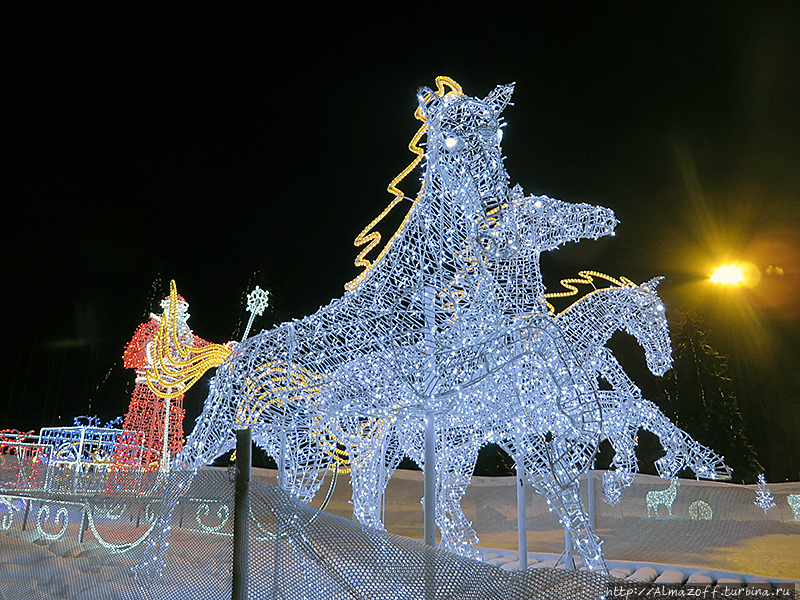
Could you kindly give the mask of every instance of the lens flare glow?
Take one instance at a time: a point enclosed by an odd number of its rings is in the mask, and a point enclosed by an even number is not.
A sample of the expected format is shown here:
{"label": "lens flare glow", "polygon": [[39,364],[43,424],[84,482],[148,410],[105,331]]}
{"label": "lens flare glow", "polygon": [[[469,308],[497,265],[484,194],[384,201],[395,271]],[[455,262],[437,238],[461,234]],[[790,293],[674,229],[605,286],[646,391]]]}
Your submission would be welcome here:
{"label": "lens flare glow", "polygon": [[727,264],[721,266],[714,271],[710,278],[711,282],[722,285],[739,285],[745,283],[745,277],[744,270],[740,265],[734,264]]}

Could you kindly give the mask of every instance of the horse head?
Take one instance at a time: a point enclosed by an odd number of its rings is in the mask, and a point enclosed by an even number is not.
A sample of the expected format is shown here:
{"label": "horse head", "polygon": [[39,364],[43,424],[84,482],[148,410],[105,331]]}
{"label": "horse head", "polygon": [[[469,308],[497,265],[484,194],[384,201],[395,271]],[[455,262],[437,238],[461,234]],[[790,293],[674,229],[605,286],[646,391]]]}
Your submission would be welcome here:
{"label": "horse head", "polygon": [[664,305],[656,291],[656,287],[663,277],[656,277],[638,286],[627,288],[631,290],[630,298],[632,305],[630,312],[631,318],[627,319],[624,324],[625,330],[636,338],[645,351],[646,359],[648,367],[652,373],[661,376],[672,366],[671,343]]}
{"label": "horse head", "polygon": [[492,257],[514,254],[515,250],[516,231],[513,219],[504,219],[504,212],[512,203],[512,194],[508,184],[508,176],[504,168],[501,142],[503,135],[501,113],[509,103],[514,84],[498,86],[483,99],[456,93],[436,93],[427,88],[418,90],[419,113],[428,126],[427,135],[425,188],[430,192],[447,195],[450,201],[462,201],[462,209],[472,220],[471,236],[481,255]]}

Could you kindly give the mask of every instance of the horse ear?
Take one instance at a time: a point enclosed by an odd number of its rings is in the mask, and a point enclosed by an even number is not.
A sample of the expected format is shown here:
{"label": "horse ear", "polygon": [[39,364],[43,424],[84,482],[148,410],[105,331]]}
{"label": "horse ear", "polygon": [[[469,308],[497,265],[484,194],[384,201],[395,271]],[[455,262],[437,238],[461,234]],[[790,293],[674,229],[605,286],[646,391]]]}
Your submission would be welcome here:
{"label": "horse ear", "polygon": [[646,282],[641,285],[640,287],[646,288],[654,292],[658,285],[664,278],[663,276],[657,276]]}
{"label": "horse ear", "polygon": [[430,105],[436,100],[436,94],[430,88],[423,86],[417,90],[417,98],[420,112],[428,119],[429,117]]}
{"label": "horse ear", "polygon": [[487,95],[484,101],[494,109],[495,114],[502,112],[509,103],[514,90],[515,82],[507,85],[499,85],[491,92]]}

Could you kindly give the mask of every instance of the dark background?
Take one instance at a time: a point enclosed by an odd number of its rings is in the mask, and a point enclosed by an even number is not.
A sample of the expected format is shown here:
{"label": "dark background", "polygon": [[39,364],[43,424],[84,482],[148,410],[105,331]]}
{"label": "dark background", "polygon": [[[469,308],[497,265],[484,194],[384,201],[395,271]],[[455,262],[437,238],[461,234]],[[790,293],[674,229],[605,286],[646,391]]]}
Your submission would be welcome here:
{"label": "dark background", "polygon": [[[195,4],[156,10],[94,7],[2,9],[6,36],[3,126],[3,372],[0,388],[0,428],[35,429],[95,413],[105,420],[125,413],[134,377],[121,366],[122,348],[175,279],[190,308],[194,333],[217,343],[236,338],[243,332],[244,295],[257,284],[272,291],[273,303],[255,329],[309,314],[343,292],[343,284],[355,275],[353,238],[391,200],[385,186],[412,158],[406,146],[417,128],[415,90],[441,74],[455,78],[469,95],[486,95],[497,83],[517,82],[513,106],[506,109],[506,169],[527,192],[611,207],[620,221],[615,238],[571,244],[543,258],[544,279],[552,291],[560,279],[588,267],[640,281],[665,274],[660,290],[672,319],[680,311],[697,310],[710,330],[710,343],[727,357],[748,434],[771,481],[800,479],[799,312],[800,259],[800,5],[794,2],[712,2],[653,3],[526,3],[524,9],[466,2],[385,6],[379,15],[339,5],[254,13]],[[728,259],[749,260],[762,277],[752,288],[725,291],[706,282],[714,267]],[[657,393],[658,381],[642,372],[638,347],[619,350],[632,374],[649,395]],[[188,432],[204,398],[203,382],[187,394]],[[403,188],[410,196],[416,192],[415,176]]]}

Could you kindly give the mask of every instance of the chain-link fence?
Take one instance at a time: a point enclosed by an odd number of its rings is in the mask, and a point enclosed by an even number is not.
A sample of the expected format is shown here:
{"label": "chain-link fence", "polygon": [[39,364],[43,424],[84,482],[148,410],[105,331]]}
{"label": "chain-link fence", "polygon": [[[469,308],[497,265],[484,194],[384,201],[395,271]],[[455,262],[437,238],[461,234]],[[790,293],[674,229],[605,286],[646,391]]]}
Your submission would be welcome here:
{"label": "chain-link fence", "polygon": [[[203,469],[196,474],[175,506],[165,506],[164,494],[189,483],[179,475],[154,474],[151,488],[118,486],[120,474],[108,475],[103,491],[89,493],[68,489],[8,489],[0,494],[0,598],[19,600],[46,599],[230,599],[233,565],[234,481],[226,469]],[[248,597],[294,600],[361,599],[447,599],[608,598],[612,579],[580,571],[545,568],[531,560],[533,568],[520,573],[445,553],[420,544],[422,521],[422,477],[420,472],[399,471],[387,490],[385,514],[389,534],[354,523],[348,510],[349,484],[341,478],[324,513],[297,502],[270,484],[276,473],[257,469],[250,487]],[[767,513],[754,504],[756,487],[681,481],[669,507],[660,502],[657,515],[647,516],[648,493],[668,490],[670,482],[641,475],[614,508],[601,501],[601,474],[594,473],[595,519],[608,558],[708,566],[750,572],[759,571],[730,564],[731,557],[742,553],[748,565],[773,565],[777,545],[785,544],[785,552],[797,551],[800,529],[787,498],[799,491],[797,484],[770,485],[776,506]],[[463,504],[486,548],[516,548],[516,492],[514,478],[475,478]],[[561,553],[565,536],[542,501],[527,490],[528,551]],[[160,556],[153,550],[162,532],[167,543]],[[67,474],[49,473],[41,481],[60,481]],[[728,565],[708,564],[727,556]],[[584,501],[589,504],[588,485],[583,484]],[[664,493],[654,499],[671,500]]]}
{"label": "chain-link fence", "polygon": [[[159,557],[151,555],[149,540],[159,532],[162,500],[158,497],[108,493],[89,497],[7,494],[2,496],[2,552],[0,562],[0,597],[19,599],[168,599],[189,598],[196,600],[231,598],[234,485],[227,471],[210,469],[199,471],[172,514],[161,575],[150,578],[133,576],[149,560],[159,564]],[[317,511],[293,500],[277,488],[255,479],[250,489],[249,598],[300,600],[359,599],[440,599],[597,598],[605,591],[608,579],[592,574],[546,569],[515,573],[430,548],[410,539],[364,527],[348,519]]]}
{"label": "chain-link fence", "polygon": [[[621,501],[612,507],[602,500],[603,471],[594,471],[581,478],[581,494],[583,505],[594,512],[595,529],[604,541],[603,550],[607,560],[661,563],[757,574],[769,578],[800,579],[800,511],[800,483],[768,484],[775,505],[766,512],[756,504],[758,486],[681,479],[674,495],[662,494],[664,502],[658,503],[659,493],[669,489],[671,483],[656,476],[638,474],[630,487],[623,490]],[[518,550],[516,478],[512,477],[481,477],[475,476],[460,504],[477,533],[484,549]],[[424,493],[422,472],[397,470],[388,484],[384,509],[384,521],[389,532],[420,539],[423,535],[423,518],[420,501]],[[526,485],[527,546],[530,553],[559,555],[565,547],[564,532],[555,515],[549,511],[545,499]],[[325,511],[352,519],[351,489],[346,479],[340,477]],[[270,483],[276,483],[276,472],[258,469],[257,476]],[[650,517],[647,504],[649,491],[651,500]],[[594,489],[594,495],[589,494],[589,481]]]}

